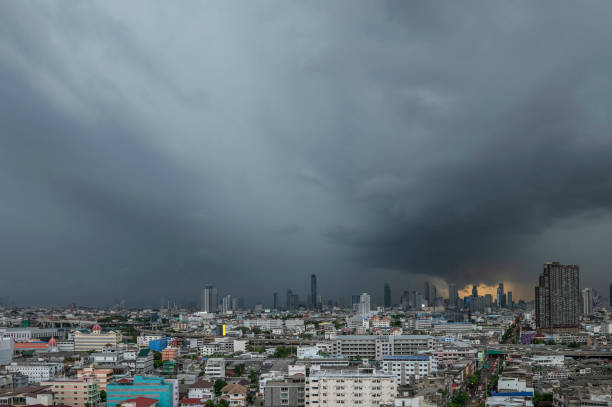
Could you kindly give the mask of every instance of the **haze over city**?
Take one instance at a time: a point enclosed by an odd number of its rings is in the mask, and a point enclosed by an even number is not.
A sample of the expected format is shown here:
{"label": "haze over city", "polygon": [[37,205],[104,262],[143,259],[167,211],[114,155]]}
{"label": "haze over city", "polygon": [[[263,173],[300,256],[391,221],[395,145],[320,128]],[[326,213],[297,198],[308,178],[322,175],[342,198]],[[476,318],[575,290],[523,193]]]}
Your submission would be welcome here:
{"label": "haze over city", "polygon": [[443,293],[452,282],[466,296],[473,284],[481,284],[481,296],[503,282],[516,299],[533,300],[538,276],[547,260],[580,265],[580,285],[606,291],[610,283],[612,227],[612,144],[610,140],[612,2],[529,2],[389,2],[185,2],[95,1],[75,3],[0,1],[0,240],[1,300],[16,305],[104,305],[125,301],[129,306],[159,304],[160,296],[198,305],[203,284],[211,284],[251,303],[269,303],[273,293],[291,289],[306,298],[311,273],[318,275],[318,292],[326,299],[345,298],[368,290],[376,303],[382,301],[384,282],[391,284],[394,304],[403,290],[421,290],[427,279]]}

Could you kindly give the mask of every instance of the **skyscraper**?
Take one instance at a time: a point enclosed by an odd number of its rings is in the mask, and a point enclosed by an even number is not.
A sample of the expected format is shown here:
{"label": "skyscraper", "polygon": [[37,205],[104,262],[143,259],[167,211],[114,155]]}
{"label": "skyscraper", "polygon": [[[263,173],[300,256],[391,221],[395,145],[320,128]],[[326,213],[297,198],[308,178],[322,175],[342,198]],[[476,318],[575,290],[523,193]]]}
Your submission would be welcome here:
{"label": "skyscraper", "polygon": [[549,333],[554,331],[575,332],[578,328],[579,302],[580,293],[579,290],[579,267],[576,265],[563,265],[558,262],[549,262],[544,265],[542,274],[539,277],[539,284],[535,289],[536,321],[536,325],[539,332],[545,332]]}
{"label": "skyscraper", "polygon": [[217,311],[218,300],[217,297],[217,290],[214,286],[210,285],[206,285],[202,291],[202,305],[201,310],[205,312],[214,313]]}
{"label": "skyscraper", "polygon": [[428,281],[425,282],[424,296],[426,301],[429,302],[430,298],[430,285]]}
{"label": "skyscraper", "polygon": [[226,295],[222,298],[222,311],[223,313],[227,313],[228,311],[232,311],[232,298],[230,294]]}
{"label": "skyscraper", "polygon": [[317,299],[317,279],[315,274],[311,274],[311,294],[310,296],[311,300],[311,304],[310,304],[312,309],[316,309],[318,308]]}
{"label": "skyscraper", "polygon": [[278,292],[274,292],[273,295],[273,308],[274,310],[278,310]]}
{"label": "skyscraper", "polygon": [[370,295],[366,293],[362,293],[360,296],[359,311],[360,314],[364,317],[368,316],[370,312],[371,308],[370,302]]}
{"label": "skyscraper", "polygon": [[286,306],[287,310],[294,310],[297,308],[299,300],[298,295],[293,293],[291,289],[287,289],[286,300]]}
{"label": "skyscraper", "polygon": [[507,296],[507,307],[509,308],[513,308],[513,303],[512,292],[510,291],[508,291]]}
{"label": "skyscraper", "polygon": [[478,289],[476,284],[474,284],[472,290],[472,297],[478,297]]}
{"label": "skyscraper", "polygon": [[409,291],[405,290],[401,296],[400,303],[403,309],[406,309],[404,310],[411,308],[412,304],[411,301],[411,297]]}
{"label": "skyscraper", "polygon": [[390,308],[391,306],[391,289],[389,284],[385,282],[384,287],[384,302],[383,304],[385,308]]}
{"label": "skyscraper", "polygon": [[456,307],[457,305],[458,294],[456,285],[454,284],[449,284],[448,288],[449,294],[449,306]]}
{"label": "skyscraper", "polygon": [[582,314],[587,316],[593,314],[593,294],[591,289],[589,288],[584,288],[582,291]]}
{"label": "skyscraper", "polygon": [[498,307],[502,307],[505,303],[505,300],[503,299],[504,295],[504,286],[502,282],[500,282],[497,291],[497,305]]}

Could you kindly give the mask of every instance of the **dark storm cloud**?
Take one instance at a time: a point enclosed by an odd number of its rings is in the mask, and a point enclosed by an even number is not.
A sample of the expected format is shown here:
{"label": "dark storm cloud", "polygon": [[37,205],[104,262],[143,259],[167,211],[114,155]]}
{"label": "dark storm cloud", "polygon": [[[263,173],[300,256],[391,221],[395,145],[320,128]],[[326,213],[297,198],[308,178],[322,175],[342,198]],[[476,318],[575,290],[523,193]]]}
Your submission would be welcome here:
{"label": "dark storm cloud", "polygon": [[522,2],[504,3],[448,3],[390,1],[375,3],[175,3],[102,2],[74,5],[13,2],[0,4],[0,253],[3,285],[0,294],[21,298],[34,295],[39,302],[108,302],[120,299],[157,304],[162,294],[185,302],[197,298],[199,285],[210,281],[226,292],[256,300],[288,287],[305,291],[310,273],[319,273],[323,296],[334,296],[375,289],[383,277],[402,287],[420,285],[424,276],[461,284],[478,280],[490,284],[501,278],[530,288],[539,264],[551,258],[583,264],[586,284],[604,284],[610,253],[593,242],[606,241],[611,233],[612,171],[610,128],[612,53],[609,48],[611,7],[605,3]]}

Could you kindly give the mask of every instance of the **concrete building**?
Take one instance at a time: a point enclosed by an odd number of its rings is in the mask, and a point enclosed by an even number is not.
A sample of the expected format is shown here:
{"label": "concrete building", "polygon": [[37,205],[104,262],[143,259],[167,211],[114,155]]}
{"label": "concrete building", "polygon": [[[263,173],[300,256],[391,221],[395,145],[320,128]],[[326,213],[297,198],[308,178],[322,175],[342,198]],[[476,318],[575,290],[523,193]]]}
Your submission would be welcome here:
{"label": "concrete building", "polygon": [[221,389],[221,394],[220,399],[227,401],[230,407],[243,407],[247,405],[247,388],[239,384],[228,384]]}
{"label": "concrete building", "polygon": [[53,380],[40,382],[42,386],[50,386],[54,394],[54,399],[57,404],[63,404],[75,407],[85,407],[96,406],[100,400],[100,390],[97,383],[92,380],[66,379],[55,379]]}
{"label": "concrete building", "polygon": [[205,400],[213,400],[215,396],[214,387],[214,383],[210,381],[201,380],[189,386],[188,394],[188,398],[192,399]]}
{"label": "concrete building", "polygon": [[389,283],[385,283],[384,286],[384,293],[383,306],[386,308],[390,308],[391,306],[391,289]]}
{"label": "concrete building", "polygon": [[225,377],[225,360],[221,358],[211,358],[206,361],[205,370],[205,374],[206,376],[218,378],[219,377]]}
{"label": "concrete building", "polygon": [[7,373],[18,373],[27,377],[29,383],[39,383],[43,381],[47,381],[51,379],[63,370],[63,363],[39,362],[26,362],[16,363],[14,362],[6,366]]}
{"label": "concrete building", "polygon": [[539,278],[539,284],[535,290],[536,322],[538,332],[552,333],[556,331],[573,332],[578,331],[579,301],[579,267],[576,265],[563,265],[558,262],[549,262],[544,265],[543,271]]}
{"label": "concrete building", "polygon": [[310,303],[311,309],[316,309],[318,308],[317,297],[317,278],[315,274],[311,274],[311,291],[310,298],[311,302]]}
{"label": "concrete building", "polygon": [[379,335],[342,335],[335,338],[332,343],[332,354],[337,356],[350,357],[357,357],[380,360],[386,355],[413,355],[423,351],[431,351],[434,347],[434,337],[427,335],[391,335],[387,336]]}
{"label": "concrete building", "polygon": [[135,372],[138,374],[144,374],[152,372],[154,368],[154,352],[150,349],[141,349],[136,357],[135,364]]}
{"label": "concrete building", "polygon": [[589,288],[584,288],[581,293],[582,307],[582,314],[586,316],[589,316],[593,314],[593,294],[591,289]]}
{"label": "concrete building", "polygon": [[359,313],[364,317],[368,317],[371,310],[371,299],[370,295],[366,293],[362,293],[360,296],[359,309]]}
{"label": "concrete building", "polygon": [[264,391],[264,407],[281,406],[283,405],[301,407],[305,406],[305,376],[296,376],[280,380],[273,380],[267,381]]}
{"label": "concrete building", "polygon": [[13,345],[14,339],[9,336],[0,336],[0,365],[7,365],[11,363],[13,359],[14,347],[14,343]]}
{"label": "concrete building", "polygon": [[162,350],[161,355],[162,353],[162,361],[165,361],[176,360],[178,356],[179,352],[179,348],[173,347],[166,347],[166,348]]}
{"label": "concrete building", "polygon": [[13,338],[15,341],[22,342],[28,341],[34,339],[47,340],[53,337],[60,338],[65,338],[65,331],[55,328],[44,328],[27,327],[23,328],[0,328],[0,336],[7,336]]}
{"label": "concrete building", "polygon": [[152,377],[136,376],[132,379],[121,379],[107,385],[107,407],[113,407],[134,398],[141,397],[153,398],[157,400],[159,407],[178,407],[178,389],[175,381],[166,380],[160,377]]}
{"label": "concrete building", "polygon": [[305,404],[311,406],[334,406],[338,405],[351,406],[367,406],[392,405],[397,392],[396,377],[392,374],[370,369],[360,369],[356,370],[342,370],[338,371],[326,370],[311,371],[310,376],[306,378],[305,391]]}
{"label": "concrete building", "polygon": [[97,383],[100,390],[106,391],[107,384],[112,381],[113,373],[113,369],[103,369],[92,367],[87,367],[77,371],[77,380],[91,380]]}
{"label": "concrete building", "polygon": [[382,370],[396,376],[396,384],[401,385],[413,384],[420,379],[437,372],[438,368],[437,361],[434,357],[421,355],[410,355],[408,356],[383,356],[382,361]]}
{"label": "concrete building", "polygon": [[209,313],[213,313],[217,312],[218,299],[217,298],[217,289],[211,285],[206,285],[202,290],[202,306],[201,310]]}
{"label": "concrete building", "polygon": [[122,339],[120,332],[111,331],[106,333],[102,333],[102,328],[97,324],[92,327],[92,332],[88,333],[77,331],[74,334],[74,346],[75,352],[84,352],[93,350],[96,351],[100,351],[109,345],[114,348],[118,346]]}

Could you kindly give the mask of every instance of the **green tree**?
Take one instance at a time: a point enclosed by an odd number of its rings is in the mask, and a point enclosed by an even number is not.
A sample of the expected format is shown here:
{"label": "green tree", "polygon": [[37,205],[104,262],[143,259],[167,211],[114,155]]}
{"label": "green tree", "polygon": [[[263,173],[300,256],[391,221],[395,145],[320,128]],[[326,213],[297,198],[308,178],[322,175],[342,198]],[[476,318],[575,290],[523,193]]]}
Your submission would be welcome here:
{"label": "green tree", "polygon": [[241,363],[234,366],[234,375],[235,377],[239,377],[243,375],[245,371],[245,365]]}
{"label": "green tree", "polygon": [[252,383],[257,383],[259,378],[259,374],[254,370],[250,370],[249,373],[249,379],[251,382]]}
{"label": "green tree", "polygon": [[106,400],[106,391],[102,390],[100,392],[100,400],[101,402],[105,402]]}
{"label": "green tree", "polygon": [[550,393],[541,393],[535,392],[534,394],[533,401],[534,407],[538,407],[542,401],[552,401],[554,396]]}
{"label": "green tree", "polygon": [[214,383],[214,387],[215,393],[217,396],[221,394],[221,389],[227,385],[227,384],[228,383],[221,379],[217,379]]}

